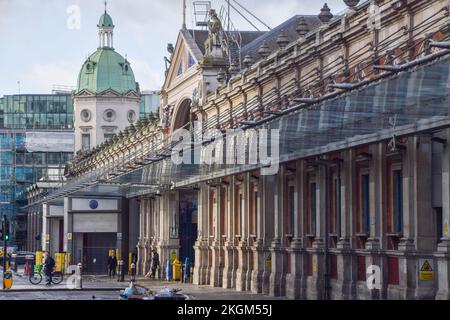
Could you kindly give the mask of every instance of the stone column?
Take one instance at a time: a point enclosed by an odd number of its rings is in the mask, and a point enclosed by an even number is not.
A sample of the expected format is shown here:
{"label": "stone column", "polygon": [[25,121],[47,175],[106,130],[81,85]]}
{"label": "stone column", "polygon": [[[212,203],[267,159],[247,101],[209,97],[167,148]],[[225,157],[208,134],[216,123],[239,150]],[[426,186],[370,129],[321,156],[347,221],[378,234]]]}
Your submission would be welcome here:
{"label": "stone column", "polygon": [[447,142],[444,147],[442,158],[442,230],[442,236],[441,241],[438,245],[437,251],[435,254],[437,261],[438,272],[437,274],[438,290],[436,295],[436,299],[441,300],[450,300],[450,230],[449,226],[450,222],[450,128],[445,131],[445,138]]}
{"label": "stone column", "polygon": [[195,255],[195,262],[193,276],[193,283],[197,285],[203,285],[207,283],[207,274],[206,276],[208,261],[208,243],[207,239],[208,233],[207,223],[208,205],[208,186],[203,183],[200,188],[199,194],[198,209],[198,236],[197,240],[194,245]]}
{"label": "stone column", "polygon": [[343,161],[340,165],[341,187],[340,210],[340,233],[337,248],[340,252],[337,256],[337,273],[336,290],[335,299],[353,300],[356,299],[356,277],[357,269],[353,267],[355,264],[351,249],[352,226],[353,226],[355,208],[354,207],[354,194],[353,192],[355,184],[355,173],[354,150],[347,150],[342,152],[343,157]]}
{"label": "stone column", "polygon": [[143,221],[144,211],[146,200],[145,198],[141,198],[139,206],[139,232],[137,248],[138,260],[136,271],[137,274],[145,275],[145,265],[144,244],[145,240],[144,238],[143,225]]}
{"label": "stone column", "polygon": [[316,215],[316,232],[314,241],[312,247],[312,275],[308,280],[308,288],[307,297],[308,299],[317,300],[324,299],[325,295],[325,277],[327,273],[324,254],[325,243],[324,245],[325,230],[326,206],[326,183],[325,179],[326,171],[326,166],[317,166],[316,183],[317,188],[316,193],[317,212]]}
{"label": "stone column", "polygon": [[283,202],[285,189],[284,186],[284,176],[285,168],[280,166],[279,174],[275,177],[276,185],[275,183],[274,204],[274,237],[270,249],[272,262],[272,271],[270,277],[270,289],[269,294],[272,296],[284,296],[286,293],[286,271],[285,264],[286,254],[285,249],[283,246],[283,230],[284,216],[283,212],[284,204]]}
{"label": "stone column", "polygon": [[[411,192],[415,200],[414,203],[413,218],[416,222],[416,230],[414,236],[416,245],[415,251],[426,253],[422,258],[431,259],[436,250],[437,241],[436,236],[436,216],[431,206],[432,202],[431,192],[424,192],[424,190],[432,190],[432,144],[431,137],[427,136],[418,136],[416,141],[413,142],[417,149],[415,160],[414,159],[416,176],[413,190]],[[410,258],[411,264],[409,271],[411,274],[413,289],[415,286],[414,299],[435,299],[437,288],[435,281],[420,281],[418,275],[419,262],[416,255]],[[437,264],[434,260],[434,269],[437,269]],[[436,275],[438,270],[434,270]]]}
{"label": "stone column", "polygon": [[[385,153],[384,151],[385,147],[384,143],[370,145],[370,153],[373,155],[369,165],[369,179],[370,183],[369,188],[369,196],[370,202],[369,206],[370,210],[370,220],[369,237],[366,243],[365,249],[369,253],[366,257],[366,267],[373,265],[380,267],[383,271],[384,259],[379,253],[382,242],[382,236],[381,231],[383,227],[383,215],[386,211],[385,201],[385,191],[384,189],[386,176]],[[382,297],[383,290],[367,289],[367,297],[370,299],[381,299]]]}
{"label": "stone column", "polygon": [[[431,247],[427,245],[425,239],[419,239],[418,236],[425,231],[426,227],[417,223],[422,222],[431,228],[433,225],[432,214],[430,205],[431,201],[430,193],[422,190],[431,190],[431,185],[430,180],[431,170],[430,166],[431,160],[431,147],[429,139],[416,136],[408,138],[407,148],[405,152],[403,176],[403,237],[400,242],[399,247],[401,254],[399,258],[399,271],[400,277],[399,290],[398,294],[401,299],[414,299],[423,295],[428,296],[427,291],[433,291],[433,288],[426,288],[427,284],[423,282],[419,284],[417,268],[418,260],[416,256],[416,251],[421,249],[422,252]],[[419,215],[427,217],[426,223],[422,217],[419,221]],[[431,295],[434,297],[434,291]]]}
{"label": "stone column", "polygon": [[251,257],[253,260],[253,267],[251,276],[250,291],[257,294],[262,293],[262,275],[263,277],[265,259],[264,252],[264,237],[265,239],[264,231],[265,217],[262,210],[263,206],[263,184],[264,178],[259,176],[258,183],[258,197],[256,201],[258,203],[256,212],[256,223],[255,228],[256,234],[256,238],[251,249]]}
{"label": "stone column", "polygon": [[[209,205],[208,208],[212,208],[213,221],[212,223],[214,230],[214,236],[211,247],[212,259],[211,274],[210,285],[216,287],[222,287],[222,275],[220,256],[221,244],[220,240],[221,234],[220,235],[221,220],[220,216],[221,212],[221,201],[223,200],[221,196],[221,186],[219,185],[211,189],[211,193],[214,193],[215,204],[214,202]],[[209,197],[210,202],[212,197]]]}
{"label": "stone column", "polygon": [[227,222],[228,226],[227,231],[227,237],[223,247],[224,253],[223,281],[222,286],[224,288],[231,288],[235,285],[233,284],[234,262],[234,227],[235,223],[234,219],[235,205],[234,207],[235,199],[235,194],[234,177],[230,177],[230,183],[228,187],[228,200],[226,206]]}
{"label": "stone column", "polygon": [[[246,174],[243,183],[243,204],[244,202],[243,210],[240,214],[241,218],[241,227],[240,234],[241,238],[237,248],[239,265],[237,266],[236,277],[236,291],[245,291],[247,286],[247,279],[246,279],[248,267],[248,228],[249,206],[249,183],[248,174]],[[242,208],[240,202],[238,207]]]}
{"label": "stone column", "polygon": [[276,176],[264,176],[263,179],[262,202],[262,214],[264,218],[264,233],[262,253],[264,257],[264,269],[262,277],[262,293],[267,295],[270,294],[270,278],[272,271],[272,261],[271,256],[270,247],[274,238],[274,212],[275,208],[274,197],[274,192],[276,181]]}
{"label": "stone column", "polygon": [[160,216],[160,236],[158,244],[159,248],[160,261],[164,268],[165,273],[166,261],[169,260],[172,252],[176,252],[178,257],[179,245],[179,240],[177,234],[170,234],[172,230],[177,230],[178,225],[179,203],[178,196],[178,192],[167,192],[163,193],[160,200],[162,205],[161,205],[159,214]]}
{"label": "stone column", "polygon": [[297,161],[296,170],[296,189],[295,200],[294,223],[294,229],[293,240],[289,249],[288,249],[291,255],[291,272],[286,281],[287,285],[286,294],[289,298],[296,299],[306,299],[306,278],[305,257],[303,247],[303,227],[304,207],[305,185],[304,172],[305,174],[304,162],[300,160],[301,161]]}
{"label": "stone column", "polygon": [[[42,206],[43,211],[42,218],[42,227],[43,225],[42,232],[42,240],[41,238],[42,246],[42,250],[45,251],[51,251],[51,244],[50,246],[51,241],[50,237],[51,233],[51,220],[49,216],[49,204],[45,202]],[[58,241],[58,239],[55,240]]]}
{"label": "stone column", "polygon": [[[71,203],[70,198],[66,197],[64,197],[64,251],[71,254],[72,256],[72,260],[74,257],[73,246],[73,229],[72,216],[73,215],[69,214],[69,210],[71,210]],[[68,235],[69,234],[71,234],[72,236],[69,240]]]}

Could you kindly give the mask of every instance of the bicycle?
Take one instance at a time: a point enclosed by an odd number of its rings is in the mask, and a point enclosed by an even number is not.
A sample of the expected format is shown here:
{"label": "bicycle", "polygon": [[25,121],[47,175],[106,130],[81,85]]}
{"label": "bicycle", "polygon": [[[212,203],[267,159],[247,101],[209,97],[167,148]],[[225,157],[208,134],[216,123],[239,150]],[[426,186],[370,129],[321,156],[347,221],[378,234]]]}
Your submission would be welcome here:
{"label": "bicycle", "polygon": [[[43,276],[42,272],[35,272],[29,276],[29,281],[34,285],[39,285],[42,281],[45,275],[45,273]],[[56,284],[56,285],[61,283],[63,280],[63,273],[59,271],[56,271],[52,272],[52,278],[51,283]]]}

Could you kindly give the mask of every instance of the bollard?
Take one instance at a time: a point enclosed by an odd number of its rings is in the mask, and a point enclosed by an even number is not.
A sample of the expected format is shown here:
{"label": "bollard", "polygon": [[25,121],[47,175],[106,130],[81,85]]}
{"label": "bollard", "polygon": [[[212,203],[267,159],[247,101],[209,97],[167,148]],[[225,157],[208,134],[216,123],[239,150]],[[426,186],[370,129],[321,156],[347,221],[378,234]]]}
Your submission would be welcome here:
{"label": "bollard", "polygon": [[184,278],[184,282],[187,283],[189,282],[190,274],[190,264],[189,259],[190,258],[186,257],[185,262],[183,278]]}
{"label": "bollard", "polygon": [[180,283],[183,283],[184,279],[184,266],[181,262],[180,264]]}
{"label": "bollard", "polygon": [[124,262],[123,260],[119,260],[118,265],[118,280],[119,282],[123,282],[124,280]]}
{"label": "bollard", "polygon": [[167,260],[166,263],[166,281],[170,281],[171,279],[171,268],[172,270],[170,260]]}
{"label": "bollard", "polygon": [[16,254],[12,254],[11,259],[11,270],[15,272],[16,274],[17,272],[17,256]]}
{"label": "bollard", "polygon": [[79,263],[77,265],[76,273],[75,288],[78,289],[82,289],[82,265],[83,264]]}
{"label": "bollard", "polygon": [[132,262],[130,271],[131,277],[131,282],[135,282],[136,278],[136,265],[137,264],[133,263]]}
{"label": "bollard", "polygon": [[161,268],[159,264],[158,264],[156,273],[157,277],[157,279],[161,279]]}

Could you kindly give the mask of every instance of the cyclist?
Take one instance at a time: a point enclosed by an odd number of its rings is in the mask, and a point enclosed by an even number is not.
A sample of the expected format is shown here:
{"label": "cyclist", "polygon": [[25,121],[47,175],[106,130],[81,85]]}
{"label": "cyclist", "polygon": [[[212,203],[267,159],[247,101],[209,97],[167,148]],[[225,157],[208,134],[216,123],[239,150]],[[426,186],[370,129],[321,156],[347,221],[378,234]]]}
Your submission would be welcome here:
{"label": "cyclist", "polygon": [[51,256],[48,251],[46,251],[44,257],[44,272],[46,276],[47,283],[45,284],[48,286],[50,286],[52,282],[52,276],[53,270],[55,266],[55,262],[53,258]]}

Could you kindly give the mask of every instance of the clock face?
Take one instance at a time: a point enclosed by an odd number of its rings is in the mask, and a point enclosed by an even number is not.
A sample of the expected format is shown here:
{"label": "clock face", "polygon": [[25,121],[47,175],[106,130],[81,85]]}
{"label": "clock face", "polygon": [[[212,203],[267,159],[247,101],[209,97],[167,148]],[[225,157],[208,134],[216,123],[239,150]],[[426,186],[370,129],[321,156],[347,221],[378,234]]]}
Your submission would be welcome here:
{"label": "clock face", "polygon": [[91,209],[95,209],[94,210],[98,208],[98,201],[96,200],[92,200],[89,202],[89,206]]}

